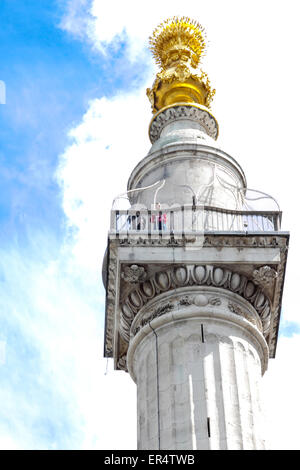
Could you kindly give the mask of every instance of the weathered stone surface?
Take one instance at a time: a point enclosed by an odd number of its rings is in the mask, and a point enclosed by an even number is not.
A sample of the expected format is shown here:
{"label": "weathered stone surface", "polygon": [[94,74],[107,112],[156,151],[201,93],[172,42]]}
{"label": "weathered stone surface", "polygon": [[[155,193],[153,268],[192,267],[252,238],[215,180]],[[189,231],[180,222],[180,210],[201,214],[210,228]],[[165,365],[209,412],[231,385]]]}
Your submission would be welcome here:
{"label": "weathered stone surface", "polygon": [[[128,191],[153,185],[160,181],[164,184],[160,187],[157,199],[161,204],[166,204],[170,207],[175,204],[181,205],[191,203],[193,194],[197,195],[198,203],[230,209],[238,209],[237,193],[231,188],[244,188],[247,183],[242,169],[234,159],[221,150],[202,144],[172,142],[162,150],[157,150],[150,153],[133,170],[128,182]],[[132,204],[140,204],[150,209],[153,204],[154,194],[158,186],[150,190],[128,193]]]}
{"label": "weathered stone surface", "polygon": [[[233,304],[238,296],[227,291],[221,301],[221,308],[214,314],[207,306],[197,307],[187,306],[154,319],[131,340],[129,351],[127,356],[129,371],[138,386],[138,416],[143,416],[138,425],[138,441],[139,449],[147,449],[151,441],[153,449],[250,449],[264,449],[264,442],[260,434],[261,428],[259,402],[259,385],[261,373],[267,366],[268,349],[263,336],[256,327],[238,314],[230,312],[228,308],[228,298]],[[251,311],[251,307],[246,300],[238,308]]]}

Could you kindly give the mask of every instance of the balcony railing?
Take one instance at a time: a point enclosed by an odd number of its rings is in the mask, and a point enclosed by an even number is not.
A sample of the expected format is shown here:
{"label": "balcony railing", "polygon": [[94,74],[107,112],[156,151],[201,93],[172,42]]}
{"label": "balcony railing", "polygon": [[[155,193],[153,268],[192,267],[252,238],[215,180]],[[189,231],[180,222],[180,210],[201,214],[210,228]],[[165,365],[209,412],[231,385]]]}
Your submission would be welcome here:
{"label": "balcony railing", "polygon": [[259,211],[231,210],[207,206],[199,206],[185,205],[172,208],[156,210],[141,209],[111,210],[111,218],[110,235],[115,235],[118,237],[124,237],[132,235],[150,235],[154,236],[167,235],[171,235],[179,237],[190,234],[213,232],[276,232],[280,230],[282,212],[278,211]]}

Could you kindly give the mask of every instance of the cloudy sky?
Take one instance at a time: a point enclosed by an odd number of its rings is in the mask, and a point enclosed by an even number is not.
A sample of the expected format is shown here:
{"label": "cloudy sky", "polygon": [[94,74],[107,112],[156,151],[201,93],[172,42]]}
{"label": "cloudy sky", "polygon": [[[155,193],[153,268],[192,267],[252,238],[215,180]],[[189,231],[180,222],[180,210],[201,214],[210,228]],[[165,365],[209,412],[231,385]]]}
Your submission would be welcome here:
{"label": "cloudy sky", "polygon": [[112,363],[102,358],[105,296],[101,280],[101,263],[106,244],[111,202],[115,196],[125,190],[131,170],[151,147],[147,135],[152,112],[144,90],[151,85],[157,72],[147,47],[147,38],[159,21],[175,15],[185,15],[197,19],[206,29],[210,47],[202,64],[217,92],[211,108],[221,127],[217,145],[238,160],[246,174],[249,187],[270,193],[278,200],[283,212],[283,229],[292,231],[277,357],[271,361],[263,380],[265,419],[269,448],[300,449],[300,436],[298,430],[300,385],[298,363],[300,352],[300,318],[297,282],[298,261],[296,237],[299,232],[298,198],[299,153],[298,146],[300,90],[298,4],[297,0],[262,0],[158,1],[144,2],[115,0],[108,2],[96,0],[0,0],[0,270],[0,449],[134,449],[136,445],[136,417],[135,386],[127,374],[113,371]]}

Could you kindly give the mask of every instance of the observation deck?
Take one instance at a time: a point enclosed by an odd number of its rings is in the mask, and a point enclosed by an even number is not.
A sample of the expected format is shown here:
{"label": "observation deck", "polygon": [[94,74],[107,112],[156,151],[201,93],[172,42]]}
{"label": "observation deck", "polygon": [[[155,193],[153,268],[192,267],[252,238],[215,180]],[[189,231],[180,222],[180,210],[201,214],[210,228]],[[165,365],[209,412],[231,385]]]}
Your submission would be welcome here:
{"label": "observation deck", "polygon": [[116,209],[111,211],[110,237],[124,238],[134,236],[147,237],[168,236],[176,238],[198,234],[227,232],[247,235],[256,233],[261,234],[267,232],[276,233],[280,231],[282,211],[232,210],[210,206],[188,205],[178,206],[178,207],[159,209]]}
{"label": "observation deck", "polygon": [[[250,234],[277,233],[281,230],[282,213],[276,200],[267,194],[256,190],[228,187],[228,183],[217,186],[207,185],[196,194],[190,185],[173,185],[172,192],[179,195],[178,199],[188,199],[179,192],[184,188],[190,195],[191,204],[180,204],[176,203],[171,205],[159,202],[159,196],[162,192],[164,200],[166,195],[162,191],[165,185],[165,180],[157,182],[149,187],[130,190],[114,199],[111,216],[109,236],[118,238],[137,237],[155,238],[160,237],[183,238],[187,236],[214,233],[233,233],[244,235]],[[229,200],[228,193],[231,197],[230,206],[224,207],[208,205],[207,201],[220,201]],[[148,207],[144,204],[136,201],[148,201]]]}

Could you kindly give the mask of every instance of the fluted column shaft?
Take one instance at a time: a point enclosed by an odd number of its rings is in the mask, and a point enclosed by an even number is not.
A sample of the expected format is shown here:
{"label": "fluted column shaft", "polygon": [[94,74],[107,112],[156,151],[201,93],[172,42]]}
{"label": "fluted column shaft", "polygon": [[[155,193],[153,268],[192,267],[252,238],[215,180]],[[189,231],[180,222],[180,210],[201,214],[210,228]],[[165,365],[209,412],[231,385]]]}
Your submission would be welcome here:
{"label": "fluted column shaft", "polygon": [[[251,323],[240,316],[219,307],[214,313],[204,307],[190,305],[151,320],[131,341],[128,357],[129,371],[137,384],[138,404],[138,449],[192,450],[209,449],[264,449],[264,443],[260,435],[260,418],[259,385],[261,375],[266,363],[267,349],[263,336]],[[228,292],[225,299],[224,306],[228,301]]]}

